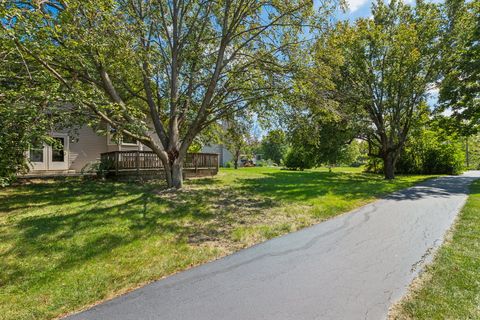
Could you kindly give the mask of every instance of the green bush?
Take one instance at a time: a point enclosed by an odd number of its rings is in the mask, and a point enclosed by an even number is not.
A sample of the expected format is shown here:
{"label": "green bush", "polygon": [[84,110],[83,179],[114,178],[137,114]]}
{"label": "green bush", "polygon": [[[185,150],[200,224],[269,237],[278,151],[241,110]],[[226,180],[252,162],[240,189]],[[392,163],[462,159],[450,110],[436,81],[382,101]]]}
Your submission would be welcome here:
{"label": "green bush", "polygon": [[289,150],[286,156],[285,163],[285,168],[292,170],[300,170],[309,169],[315,166],[315,158],[300,148],[293,148]]}
{"label": "green bush", "polygon": [[225,168],[233,168],[234,166],[233,161],[229,161],[225,163]]}
{"label": "green bush", "polygon": [[277,166],[277,165],[273,160],[269,159],[265,160],[258,160],[255,165],[259,167],[270,167]]}
{"label": "green bush", "polygon": [[81,169],[81,173],[82,175],[95,173],[98,177],[102,178],[106,178],[110,170],[114,168],[114,164],[112,160],[109,160],[105,161],[93,161],[88,163]]}
{"label": "green bush", "polygon": [[397,162],[396,169],[396,173],[415,174],[460,174],[464,169],[465,156],[462,143],[457,138],[449,136],[444,136],[436,132],[428,130],[424,130],[418,134],[407,143]]}

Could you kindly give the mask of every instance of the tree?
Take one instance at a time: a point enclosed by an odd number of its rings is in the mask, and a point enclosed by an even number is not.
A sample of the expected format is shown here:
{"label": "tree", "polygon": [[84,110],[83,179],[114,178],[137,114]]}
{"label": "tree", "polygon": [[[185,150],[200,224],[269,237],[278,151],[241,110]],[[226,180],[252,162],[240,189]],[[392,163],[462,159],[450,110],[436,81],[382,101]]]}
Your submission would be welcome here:
{"label": "tree", "polygon": [[445,3],[446,11],[446,30],[445,39],[446,49],[443,58],[443,70],[444,78],[440,86],[440,99],[439,111],[449,110],[451,114],[450,118],[454,120],[453,127],[456,131],[468,136],[478,131],[478,127],[480,120],[480,4],[478,1],[450,0]]}
{"label": "tree", "polygon": [[287,151],[287,145],[286,136],[284,132],[280,129],[276,129],[268,132],[266,136],[262,139],[261,146],[261,151],[263,154],[263,158],[268,159],[273,161],[277,164],[281,163],[285,156]]}
{"label": "tree", "polygon": [[326,3],[322,8],[322,16],[314,17],[312,0],[279,1],[265,1],[149,0],[138,1],[130,0],[52,0],[48,1],[9,1],[0,3],[1,29],[23,53],[35,59],[36,63],[51,73],[70,95],[70,103],[94,114],[98,120],[108,124],[123,134],[140,141],[158,155],[164,165],[168,187],[182,187],[182,167],[188,148],[197,135],[211,124],[230,114],[255,106],[266,105],[273,96],[284,89],[289,63],[286,52],[303,40],[299,37],[307,25],[313,26],[325,20],[335,3]]}
{"label": "tree", "polygon": [[68,124],[73,127],[77,120],[81,119],[80,115],[73,113],[68,117],[61,115],[58,104],[50,103],[49,100],[56,100],[59,95],[59,87],[50,74],[41,68],[30,65],[31,57],[23,55],[17,47],[2,36],[0,40],[0,165],[0,186],[4,186],[13,182],[19,173],[24,173],[28,172],[29,160],[26,153],[33,144],[54,143],[48,136],[48,132]]}
{"label": "tree", "polygon": [[343,53],[338,47],[338,39],[332,35],[333,29],[318,36],[313,46],[309,48],[309,53],[299,52],[296,58],[298,70],[293,80],[294,84],[288,98],[289,107],[285,109],[282,119],[286,125],[288,134],[288,141],[291,146],[291,150],[288,154],[289,166],[296,163],[301,164],[304,168],[323,165],[333,166],[339,164],[346,163],[351,164],[354,149],[351,145],[360,134],[364,121],[364,115],[357,105],[343,102],[338,99],[336,80],[341,79],[340,68],[344,60]]}
{"label": "tree", "polygon": [[249,141],[249,130],[248,119],[238,116],[233,119],[228,120],[226,123],[227,128],[224,131],[222,140],[226,147],[233,155],[233,160],[234,168],[238,170],[238,163],[240,159],[241,151],[246,152],[249,146],[248,139]]}
{"label": "tree", "polygon": [[365,116],[363,137],[370,143],[370,155],[382,159],[384,164],[384,174],[386,179],[394,179],[395,165],[409,135],[410,128],[418,116],[417,111],[437,79],[441,46],[440,35],[441,16],[437,5],[418,1],[414,8],[400,1],[394,0],[387,4],[382,1],[375,2],[372,6],[373,19],[358,19],[354,26],[339,24],[336,31],[334,42],[343,55],[343,63],[337,82],[337,98],[339,102],[357,106]]}
{"label": "tree", "polygon": [[[340,115],[338,106],[336,113],[331,110],[317,111],[315,113],[313,106],[307,110],[304,111],[291,117],[289,124],[289,139],[293,150],[301,151],[308,160],[304,162],[317,166],[323,165],[334,166],[341,163],[349,162],[352,156],[351,155],[349,146],[354,140],[359,133],[356,123],[352,118],[346,115]],[[301,149],[297,148],[301,145]]]}

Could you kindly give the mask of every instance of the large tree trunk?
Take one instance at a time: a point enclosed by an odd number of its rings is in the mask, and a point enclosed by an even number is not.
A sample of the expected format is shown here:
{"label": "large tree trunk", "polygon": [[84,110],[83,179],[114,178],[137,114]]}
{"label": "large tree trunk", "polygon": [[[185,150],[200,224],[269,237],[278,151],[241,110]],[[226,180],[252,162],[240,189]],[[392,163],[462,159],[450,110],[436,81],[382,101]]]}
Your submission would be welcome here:
{"label": "large tree trunk", "polygon": [[383,157],[384,167],[384,175],[386,180],[390,180],[395,178],[395,169],[396,157],[394,153],[388,153]]}
{"label": "large tree trunk", "polygon": [[183,161],[179,157],[175,157],[177,158],[171,159],[166,163],[162,160],[165,170],[165,175],[166,181],[168,188],[182,189],[183,185]]}
{"label": "large tree trunk", "polygon": [[238,169],[238,163],[240,155],[240,150],[236,150],[234,156],[234,169]]}
{"label": "large tree trunk", "polygon": [[172,180],[171,187],[178,189],[182,188],[183,184],[183,166],[178,164],[174,164],[172,167]]}

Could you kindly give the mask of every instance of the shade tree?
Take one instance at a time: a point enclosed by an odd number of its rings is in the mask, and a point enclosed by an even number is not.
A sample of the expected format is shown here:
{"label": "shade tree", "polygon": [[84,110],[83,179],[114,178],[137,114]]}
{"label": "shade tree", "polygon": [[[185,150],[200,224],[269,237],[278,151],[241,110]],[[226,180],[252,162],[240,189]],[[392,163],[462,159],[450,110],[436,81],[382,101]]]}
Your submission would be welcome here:
{"label": "shade tree", "polygon": [[253,107],[265,107],[288,86],[288,75],[291,71],[288,51],[306,39],[300,36],[308,28],[315,28],[327,21],[336,6],[336,2],[328,1],[320,2],[319,14],[315,14],[313,2],[308,0],[283,1],[233,0],[211,1],[199,0],[79,0],[11,1],[0,3],[1,31],[4,39],[19,48],[23,55],[31,57],[30,63],[47,70],[66,94],[59,100],[68,102],[85,112],[94,115],[98,122],[108,124],[122,134],[139,141],[158,155],[164,165],[168,187],[182,187],[182,167],[188,149],[197,136],[210,125],[229,115]]}
{"label": "shade tree", "polygon": [[441,31],[442,20],[439,5],[423,2],[417,2],[416,6],[410,6],[401,1],[394,0],[389,2],[377,1],[372,4],[372,17],[367,19],[359,19],[352,25],[348,23],[340,23],[334,32],[332,44],[341,51],[343,59],[336,81],[336,100],[341,104],[350,105],[358,109],[363,128],[362,136],[370,145],[370,155],[383,161],[385,179],[393,179],[395,175],[395,165],[409,135],[411,127],[417,120],[419,115],[418,111],[439,78],[440,59],[442,46]]}

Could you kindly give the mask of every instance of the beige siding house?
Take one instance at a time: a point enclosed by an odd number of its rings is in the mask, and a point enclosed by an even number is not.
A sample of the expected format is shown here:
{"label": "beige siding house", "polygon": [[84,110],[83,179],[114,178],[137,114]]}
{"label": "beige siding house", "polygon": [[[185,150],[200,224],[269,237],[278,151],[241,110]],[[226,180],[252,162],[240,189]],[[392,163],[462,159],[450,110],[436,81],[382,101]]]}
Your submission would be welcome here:
{"label": "beige siding house", "polygon": [[[89,165],[99,161],[102,153],[117,151],[149,151],[149,148],[136,141],[129,141],[125,139],[120,142],[112,141],[112,137],[108,134],[106,136],[97,134],[94,130],[85,125],[74,135],[70,136],[67,131],[53,132],[49,134],[59,142],[53,145],[44,144],[32,147],[26,154],[30,161],[30,170],[27,176],[49,176],[75,174],[81,173],[83,169]],[[220,145],[204,146],[201,152],[206,153],[218,154],[219,164],[221,166],[232,159],[231,153],[226,150],[223,146]]]}
{"label": "beige siding house", "polygon": [[69,134],[64,132],[52,132],[51,135],[58,143],[52,146],[44,143],[38,146],[34,146],[29,150],[27,155],[30,161],[30,170],[29,175],[50,175],[61,174],[80,173],[87,165],[100,160],[100,154],[105,152],[116,151],[123,151],[144,150],[145,147],[140,143],[133,141],[123,141],[119,143],[112,141],[110,135],[104,136],[97,134],[94,130],[87,126],[83,126],[75,136],[69,136]]}

